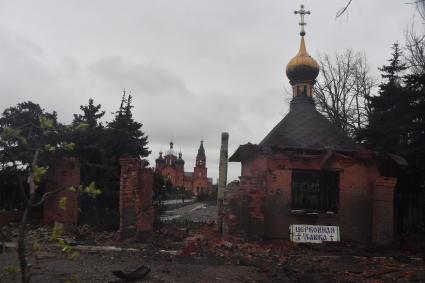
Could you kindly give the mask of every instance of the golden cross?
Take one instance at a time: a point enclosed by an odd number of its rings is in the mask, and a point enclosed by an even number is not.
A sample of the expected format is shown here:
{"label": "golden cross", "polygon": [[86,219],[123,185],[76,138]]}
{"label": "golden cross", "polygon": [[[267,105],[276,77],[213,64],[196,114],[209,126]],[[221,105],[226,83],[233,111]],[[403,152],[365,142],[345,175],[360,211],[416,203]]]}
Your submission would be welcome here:
{"label": "golden cross", "polygon": [[295,14],[299,14],[301,19],[300,23],[299,24],[301,27],[300,35],[303,36],[305,35],[305,32],[304,27],[306,24],[304,20],[305,15],[309,15],[311,14],[310,11],[306,11],[304,8],[304,5],[301,5],[300,10],[296,11],[294,11]]}

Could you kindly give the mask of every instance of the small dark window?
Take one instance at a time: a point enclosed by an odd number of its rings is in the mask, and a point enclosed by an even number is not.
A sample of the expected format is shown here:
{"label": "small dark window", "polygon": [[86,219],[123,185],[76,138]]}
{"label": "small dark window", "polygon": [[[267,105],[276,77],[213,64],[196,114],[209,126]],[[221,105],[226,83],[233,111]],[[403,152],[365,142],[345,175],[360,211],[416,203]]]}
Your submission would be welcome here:
{"label": "small dark window", "polygon": [[302,170],[294,170],[292,174],[292,209],[297,210],[302,210],[324,212],[328,211],[337,212],[337,208],[339,189],[339,173],[334,171],[324,171]]}

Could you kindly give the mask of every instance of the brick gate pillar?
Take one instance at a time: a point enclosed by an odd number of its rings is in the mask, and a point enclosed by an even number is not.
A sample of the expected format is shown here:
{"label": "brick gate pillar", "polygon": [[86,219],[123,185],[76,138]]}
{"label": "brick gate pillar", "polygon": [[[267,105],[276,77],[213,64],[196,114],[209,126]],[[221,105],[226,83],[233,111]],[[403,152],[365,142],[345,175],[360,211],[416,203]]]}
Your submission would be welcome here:
{"label": "brick gate pillar", "polygon": [[136,236],[144,238],[149,237],[153,230],[154,211],[152,203],[153,183],[153,171],[145,166],[144,161],[138,158],[126,157],[121,157],[120,160],[121,169],[120,186],[120,199],[119,203],[120,217],[120,228],[119,232],[122,238],[126,238]]}
{"label": "brick gate pillar", "polygon": [[[74,158],[67,158],[58,161],[48,170],[47,181],[45,189],[45,193],[58,191],[44,201],[43,214],[43,221],[47,224],[51,224],[55,222],[59,222],[66,225],[76,225],[78,218],[78,193],[68,190],[68,188],[73,187],[77,188],[80,184],[80,163]],[[64,208],[59,207],[59,202],[64,196],[66,199],[66,204]]]}
{"label": "brick gate pillar", "polygon": [[391,244],[393,240],[394,234],[394,191],[397,180],[396,178],[388,177],[381,177],[376,180],[374,186],[373,201],[373,205],[372,238],[372,243],[379,245],[384,245]]}

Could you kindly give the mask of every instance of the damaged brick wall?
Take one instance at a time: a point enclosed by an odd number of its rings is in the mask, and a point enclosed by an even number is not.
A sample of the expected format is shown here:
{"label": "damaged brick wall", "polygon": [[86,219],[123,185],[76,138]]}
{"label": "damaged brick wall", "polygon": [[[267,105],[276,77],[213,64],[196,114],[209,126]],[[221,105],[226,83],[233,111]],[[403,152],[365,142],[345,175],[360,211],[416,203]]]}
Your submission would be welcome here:
{"label": "damaged brick wall", "polygon": [[234,234],[241,230],[244,230],[242,226],[241,220],[242,218],[240,214],[240,209],[242,204],[243,194],[240,189],[240,185],[239,181],[233,181],[227,185],[223,192],[223,202],[222,225],[222,231],[223,235]]}
{"label": "damaged brick wall", "polygon": [[[47,176],[48,180],[45,189],[45,193],[58,191],[45,200],[43,211],[43,221],[47,224],[51,224],[55,222],[59,222],[68,225],[76,225],[78,218],[78,193],[67,189],[71,187],[78,187],[80,184],[80,164],[75,158],[68,158],[57,161],[50,169]],[[61,209],[59,203],[62,198],[66,198],[65,207]]]}
{"label": "damaged brick wall", "polygon": [[[294,224],[327,225],[336,225],[340,227],[341,239],[362,242],[383,242],[384,235],[389,235],[388,239],[392,238],[392,215],[393,209],[391,199],[394,192],[388,189],[390,185],[388,181],[383,182],[380,176],[377,161],[367,156],[345,156],[337,153],[320,155],[277,154],[266,158],[260,157],[256,160],[249,160],[246,164],[242,164],[242,175],[238,184],[234,183],[226,189],[224,204],[226,232],[230,233],[240,230],[250,233],[271,238],[289,238],[289,225]],[[292,173],[294,169],[313,170],[327,170],[339,172],[339,195],[336,214],[332,212],[306,213],[292,211],[291,205],[292,199]],[[376,225],[380,220],[391,225]]]}
{"label": "damaged brick wall", "polygon": [[224,192],[223,209],[223,234],[229,234],[236,233],[240,231],[244,231],[250,233],[263,236],[264,234],[264,217],[265,183],[261,177],[257,176],[258,177],[240,177],[240,182],[231,182],[226,188]]}
{"label": "damaged brick wall", "polygon": [[120,186],[120,235],[124,238],[135,236],[143,238],[149,237],[153,230],[154,210],[152,202],[153,186],[153,170],[146,167],[144,162],[138,158],[126,157],[122,157],[120,160],[121,169]]}

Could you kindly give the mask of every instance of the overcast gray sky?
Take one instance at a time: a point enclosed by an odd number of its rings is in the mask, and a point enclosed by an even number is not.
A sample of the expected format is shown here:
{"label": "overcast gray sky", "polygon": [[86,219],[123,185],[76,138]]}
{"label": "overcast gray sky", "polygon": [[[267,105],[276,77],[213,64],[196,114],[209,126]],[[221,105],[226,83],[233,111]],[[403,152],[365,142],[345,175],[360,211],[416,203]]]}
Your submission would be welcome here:
{"label": "overcast gray sky", "polygon": [[[285,90],[290,86],[284,72],[286,64],[297,52],[299,43],[299,18],[292,13],[302,3],[313,13],[307,19],[306,45],[310,54],[317,57],[317,52],[333,53],[348,48],[366,53],[370,67],[373,72],[390,57],[392,43],[403,40],[403,31],[416,20],[416,27],[423,28],[412,7],[401,0],[354,0],[347,13],[339,19],[335,19],[335,13],[345,4],[344,0],[306,0],[302,2],[286,0],[158,0],[143,1],[71,0],[0,1],[0,97],[2,109],[27,100],[41,104],[47,110],[57,110],[61,122],[71,122],[73,113],[79,112],[79,105],[86,104],[90,96],[107,111],[106,120],[111,120],[111,112],[117,110],[124,87],[134,95],[134,114],[136,119],[144,124],[143,129],[148,135],[152,154],[149,158],[152,165],[160,149],[166,150],[171,138],[186,161],[186,171],[192,170],[200,139],[205,140],[205,144],[209,174],[215,180],[218,175],[218,163],[221,131],[227,131],[230,135],[229,154],[233,153],[237,146],[249,142],[258,143],[287,112],[288,108]],[[240,164],[230,164],[229,180],[236,179],[240,171]]]}

